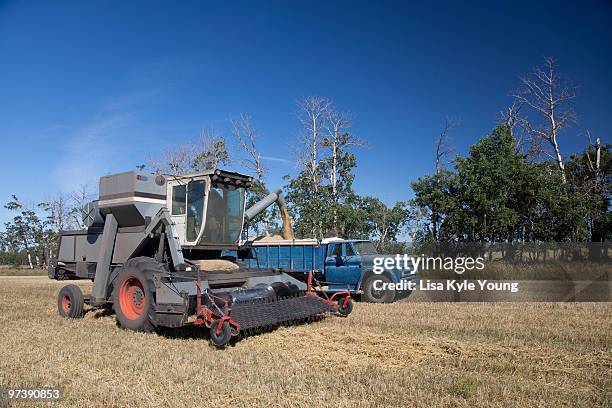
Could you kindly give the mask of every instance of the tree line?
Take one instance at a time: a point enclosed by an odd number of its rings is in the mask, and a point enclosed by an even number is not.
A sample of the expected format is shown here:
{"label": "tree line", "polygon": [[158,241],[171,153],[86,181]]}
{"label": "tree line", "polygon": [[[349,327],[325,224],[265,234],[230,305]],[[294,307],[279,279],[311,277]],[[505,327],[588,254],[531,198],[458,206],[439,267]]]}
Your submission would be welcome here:
{"label": "tree line", "polygon": [[612,159],[609,144],[603,144],[600,138],[593,139],[588,131],[586,135],[587,144],[583,151],[563,158],[560,137],[566,135],[576,118],[572,103],[576,96],[575,89],[558,74],[554,58],[545,58],[544,65],[521,79],[519,89],[512,93],[513,101],[493,130],[471,147],[466,157],[457,156],[445,166],[445,160],[449,157],[448,134],[455,124],[448,120],[436,141],[435,172],[411,183],[416,198],[411,202],[419,216],[414,220],[418,225],[415,240],[429,242],[468,241],[491,242],[563,242],[568,241],[603,242],[612,240],[612,219],[610,209],[610,194]]}
{"label": "tree line", "polygon": [[[518,88],[510,93],[512,101],[489,133],[481,137],[469,150],[465,157],[456,154],[450,143],[452,133],[460,125],[456,119],[446,118],[439,135],[433,139],[433,172],[409,183],[415,198],[388,205],[375,196],[357,194],[353,188],[359,153],[369,142],[354,135],[351,114],[338,110],[332,101],[323,97],[307,97],[296,102],[300,130],[294,144],[295,174],[285,176],[285,190],[297,237],[321,238],[332,236],[372,239],[381,247],[400,238],[420,242],[452,242],[463,241],[496,242],[609,241],[611,237],[610,189],[611,173],[610,145],[586,133],[584,150],[564,157],[562,146],[577,118],[573,106],[577,88],[560,76],[554,58],[545,58],[543,64],[519,80]],[[236,148],[231,149],[236,162],[256,175],[257,185],[249,199],[250,204],[268,192],[266,181],[267,172],[258,149],[258,136],[248,115],[241,115],[239,119],[230,121]],[[231,162],[227,141],[219,136],[200,144],[200,150],[182,146],[168,153],[161,162],[168,164],[187,150],[194,157],[208,157],[211,168],[218,164]],[[257,234],[273,233],[278,230],[277,216],[271,211],[257,218],[250,228]],[[191,157],[192,164],[203,164]],[[211,146],[224,146],[215,150]]]}
{"label": "tree line", "polygon": [[[480,138],[463,158],[452,148],[451,137],[460,122],[448,117],[442,125],[440,134],[433,138],[432,172],[409,183],[415,197],[388,205],[374,195],[359,195],[353,188],[359,152],[371,142],[354,134],[352,115],[337,108],[329,98],[312,96],[300,99],[296,104],[299,131],[293,145],[294,173],[284,176],[284,190],[297,237],[325,238],[331,236],[370,239],[383,251],[399,239],[417,242],[534,242],[569,241],[600,242],[612,240],[612,218],[610,210],[610,194],[612,158],[609,145],[587,132],[585,149],[564,158],[562,144],[577,116],[572,107],[576,90],[558,74],[555,60],[546,57],[543,65],[521,79],[517,90],[511,94],[512,102],[489,133]],[[254,176],[255,182],[247,197],[247,207],[269,193],[268,170],[260,149],[261,135],[257,132],[250,116],[243,114],[229,121],[230,137],[225,137],[214,129],[203,129],[197,139],[176,146],[146,160],[138,169],[169,174],[183,174],[234,165]],[[84,186],[79,192],[55,197],[33,206],[24,205],[15,195],[4,207],[16,213],[0,235],[0,263],[45,264],[53,251],[59,230],[83,227],[77,210],[92,196]],[[271,208],[250,222],[246,232],[253,235],[276,235],[280,228],[277,209]]]}
{"label": "tree line", "polygon": [[65,230],[84,228],[80,214],[80,210],[93,196],[85,185],[78,190],[70,194],[61,194],[47,199],[35,205],[28,204],[19,199],[16,195],[12,195],[10,200],[4,207],[14,213],[13,219],[5,224],[4,231],[0,231],[0,265],[28,265],[31,269],[36,266],[45,267],[55,252],[60,231]]}

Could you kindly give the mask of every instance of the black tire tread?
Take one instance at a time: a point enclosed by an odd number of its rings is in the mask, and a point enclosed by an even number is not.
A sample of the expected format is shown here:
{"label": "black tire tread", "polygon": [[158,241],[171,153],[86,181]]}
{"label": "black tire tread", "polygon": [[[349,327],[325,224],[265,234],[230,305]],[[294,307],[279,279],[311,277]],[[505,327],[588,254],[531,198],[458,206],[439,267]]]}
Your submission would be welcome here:
{"label": "black tire tread", "polygon": [[221,333],[217,337],[216,330],[221,320],[215,320],[212,324],[210,330],[211,338],[211,342],[215,347],[220,348],[224,348],[229,342],[231,338],[231,329],[229,324],[227,321],[223,322],[222,329]]}
{"label": "black tire tread", "polygon": [[[116,315],[118,324],[122,327],[138,331],[147,332],[154,332],[156,328],[156,313],[155,288],[154,275],[161,274],[166,272],[162,264],[158,262],[154,259],[149,257],[135,257],[124,263],[122,267],[116,269],[117,274],[113,273],[114,277],[112,282],[113,290],[111,297],[113,301],[113,309]],[[117,312],[119,305],[114,302],[118,286],[116,281],[123,271],[128,268],[132,268],[142,273],[146,280],[146,284],[151,293],[150,300],[150,305],[148,313],[148,318],[144,320],[138,328],[128,327],[121,323],[120,318]]]}
{"label": "black tire tread", "polygon": [[370,297],[368,293],[368,288],[375,280],[380,279],[385,279],[391,282],[388,276],[383,274],[381,275],[372,275],[368,277],[365,281],[363,285],[363,291],[362,300],[369,303],[391,303],[395,301],[395,294],[391,297],[390,295],[390,299],[381,301],[381,300]]}
{"label": "black tire tread", "polygon": [[347,306],[344,310],[342,307],[343,301],[344,303],[344,298],[343,298],[339,300],[338,301],[338,312],[342,317],[346,317],[352,312],[354,304],[351,298],[350,300],[349,298]]}
{"label": "black tire tread", "polygon": [[[58,294],[57,302],[58,310],[61,316],[66,317],[74,318],[78,318],[83,317],[84,305],[84,299],[82,291],[78,286],[73,284],[69,284],[61,288]],[[71,300],[71,307],[67,315],[63,314],[62,311],[60,302],[64,295],[68,295]]]}

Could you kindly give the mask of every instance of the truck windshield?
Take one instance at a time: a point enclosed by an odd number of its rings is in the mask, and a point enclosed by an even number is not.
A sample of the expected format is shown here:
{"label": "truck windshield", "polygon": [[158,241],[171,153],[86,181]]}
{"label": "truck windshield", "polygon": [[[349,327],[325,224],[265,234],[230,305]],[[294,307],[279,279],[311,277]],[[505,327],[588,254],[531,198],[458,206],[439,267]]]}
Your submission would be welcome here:
{"label": "truck windshield", "polygon": [[236,244],[243,226],[243,218],[245,194],[244,188],[234,186],[225,184],[213,184],[209,193],[206,219],[203,236],[200,242],[204,244]]}
{"label": "truck windshield", "polygon": [[361,255],[377,255],[378,253],[376,249],[372,243],[368,241],[356,241],[358,242],[353,242],[353,244],[357,252]]}

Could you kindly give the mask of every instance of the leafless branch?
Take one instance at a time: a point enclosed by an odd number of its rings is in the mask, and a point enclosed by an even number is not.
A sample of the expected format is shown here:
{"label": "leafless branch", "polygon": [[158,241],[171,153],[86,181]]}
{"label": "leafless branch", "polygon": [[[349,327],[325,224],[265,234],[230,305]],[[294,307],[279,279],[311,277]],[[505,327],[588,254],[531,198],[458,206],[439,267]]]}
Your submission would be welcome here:
{"label": "leafless branch", "polygon": [[243,152],[246,157],[236,159],[239,164],[251,171],[255,172],[259,181],[263,183],[264,175],[266,170],[262,162],[261,156],[256,144],[256,141],[258,137],[252,125],[251,118],[245,114],[241,114],[238,120],[231,119],[230,122],[234,138],[238,144],[239,149]]}
{"label": "leafless branch", "polygon": [[229,160],[229,154],[227,150],[225,139],[212,128],[207,129],[201,128],[198,140],[178,144],[175,148],[166,148],[159,157],[149,157],[147,160],[148,166],[158,173],[163,173],[173,175],[177,175],[218,168],[222,164],[226,164]]}
{"label": "leafless branch", "polygon": [[316,97],[310,96],[296,102],[299,110],[298,117],[303,127],[303,131],[300,135],[300,144],[304,152],[298,157],[303,165],[308,169],[314,188],[316,188],[317,182],[317,171],[320,158],[319,149],[321,142],[321,132],[325,127],[325,122],[332,107],[331,101],[326,98]]}
{"label": "leafless branch", "polygon": [[563,158],[561,154],[558,139],[560,131],[571,125],[575,118],[575,114],[569,102],[576,97],[575,88],[563,83],[556,71],[556,60],[546,56],[544,66],[535,68],[530,75],[520,78],[521,88],[512,94],[516,103],[527,106],[543,117],[543,125],[536,127],[529,126],[533,140],[539,139],[545,142],[553,151],[555,160],[560,170],[564,183],[566,178]]}
{"label": "leafless branch", "polygon": [[449,134],[459,123],[457,119],[453,118],[447,116],[443,124],[442,129],[436,140],[435,147],[436,145],[435,162],[435,170],[436,174],[439,174],[446,163],[447,164],[452,161],[445,162],[446,158],[454,152],[454,149],[449,146]]}

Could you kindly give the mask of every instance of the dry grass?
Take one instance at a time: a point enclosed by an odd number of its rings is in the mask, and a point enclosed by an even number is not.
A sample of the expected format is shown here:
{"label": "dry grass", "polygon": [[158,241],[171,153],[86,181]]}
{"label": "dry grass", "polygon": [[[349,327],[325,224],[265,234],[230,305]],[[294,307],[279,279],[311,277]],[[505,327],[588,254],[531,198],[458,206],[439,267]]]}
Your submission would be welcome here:
{"label": "dry grass", "polygon": [[423,303],[404,302],[388,305],[358,304],[348,319],[330,318],[308,325],[285,328],[245,339],[225,350],[215,350],[194,331],[182,337],[134,333],[116,328],[113,316],[91,313],[79,320],[62,319],[56,314],[54,298],[62,283],[34,277],[0,277],[0,386],[61,386],[65,393],[61,406],[205,406],[209,404],[229,406],[361,407],[372,406],[497,406],[501,407],[546,406],[610,406],[612,399],[612,307],[610,303],[559,304]]}
{"label": "dry grass", "polygon": [[[470,270],[466,271],[462,274],[462,278],[471,279],[505,280],[536,280],[559,281],[585,280],[604,281],[609,281],[612,274],[612,267],[606,263],[587,262],[565,263],[543,262],[522,263],[516,262],[512,263],[503,261],[486,262],[483,270]],[[421,269],[418,274],[420,278],[457,279],[457,274],[452,270]]]}
{"label": "dry grass", "polygon": [[0,268],[0,277],[3,276],[48,276],[48,270],[44,269],[37,268],[31,269],[24,267],[19,267],[1,265]]}

